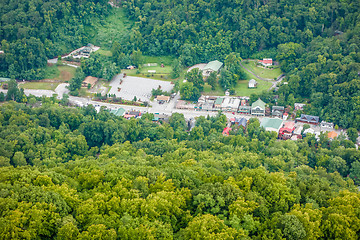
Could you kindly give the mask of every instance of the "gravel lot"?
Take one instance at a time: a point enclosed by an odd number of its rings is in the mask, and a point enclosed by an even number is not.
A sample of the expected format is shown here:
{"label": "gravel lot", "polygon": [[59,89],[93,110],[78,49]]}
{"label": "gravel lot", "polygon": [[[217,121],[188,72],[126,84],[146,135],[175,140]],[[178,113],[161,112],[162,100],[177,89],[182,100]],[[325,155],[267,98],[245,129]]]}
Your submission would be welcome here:
{"label": "gravel lot", "polygon": [[[169,82],[138,77],[131,76],[127,76],[123,78],[123,74],[118,74],[110,83],[111,88],[108,94],[114,94],[118,97],[128,100],[133,100],[135,95],[138,100],[145,101],[149,101],[151,97],[151,93],[152,89],[157,89],[160,84],[162,91],[171,91],[174,85]],[[120,79],[123,79],[123,82],[120,84]],[[121,88],[120,92],[117,88]]]}

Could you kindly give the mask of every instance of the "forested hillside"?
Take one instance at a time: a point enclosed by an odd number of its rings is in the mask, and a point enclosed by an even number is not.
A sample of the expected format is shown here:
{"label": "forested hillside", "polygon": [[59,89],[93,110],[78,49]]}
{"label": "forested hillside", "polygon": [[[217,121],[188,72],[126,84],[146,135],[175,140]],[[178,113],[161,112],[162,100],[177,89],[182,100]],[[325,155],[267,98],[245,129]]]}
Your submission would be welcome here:
{"label": "forested hillside", "polygon": [[43,69],[46,65],[47,58],[52,58],[70,51],[81,46],[88,43],[86,26],[91,26],[92,22],[107,15],[109,6],[105,0],[96,0],[92,1],[78,0],[26,0],[22,1],[14,0],[2,0],[0,4],[0,23],[1,49],[5,53],[0,55],[0,73],[4,72],[6,76],[14,78],[37,79],[41,78]]}
{"label": "forested hillside", "polygon": [[313,135],[298,141],[276,141],[276,136],[259,128],[259,121],[252,118],[246,131],[239,129],[226,136],[222,136],[221,131],[227,122],[224,115],[208,118],[200,117],[192,131],[186,132],[186,123],[182,115],[174,114],[167,123],[153,123],[151,114],[146,114],[140,119],[125,120],[102,110],[98,114],[91,106],[80,109],[63,107],[51,102],[56,100],[43,99],[42,106],[32,108],[23,104],[7,103],[0,107],[0,190],[0,239],[239,239],[358,239],[360,228],[360,194],[353,180],[359,185],[360,169],[360,155],[351,142],[344,140],[329,141],[324,135],[317,144]]}
{"label": "forested hillside", "polygon": [[223,61],[228,54],[232,52],[239,53],[242,58],[261,58],[272,57],[280,63],[282,69],[288,76],[287,80],[289,84],[281,87],[279,93],[282,105],[293,105],[294,99],[301,101],[309,101],[312,105],[306,110],[308,114],[318,115],[326,121],[333,122],[344,128],[354,127],[360,130],[360,51],[359,47],[360,43],[360,0],[331,1],[325,0],[306,1],[292,0],[241,1],[233,0],[182,1],[148,0],[139,1],[124,1],[123,6],[127,10],[128,16],[138,22],[138,27],[131,42],[134,48],[139,48],[145,53],[153,55],[176,55],[184,66],[190,66],[197,63],[206,62],[217,59]]}

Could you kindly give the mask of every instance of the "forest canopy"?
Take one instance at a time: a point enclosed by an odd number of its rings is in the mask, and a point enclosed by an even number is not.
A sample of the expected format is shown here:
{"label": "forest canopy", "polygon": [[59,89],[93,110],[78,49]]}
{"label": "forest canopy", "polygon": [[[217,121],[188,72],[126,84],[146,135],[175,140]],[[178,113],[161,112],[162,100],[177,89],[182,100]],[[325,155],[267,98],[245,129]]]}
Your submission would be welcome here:
{"label": "forest canopy", "polygon": [[195,126],[189,133],[183,114],[173,114],[168,122],[155,123],[151,114],[144,114],[141,119],[125,120],[102,109],[98,114],[91,105],[80,109],[63,107],[44,99],[41,107],[34,107],[10,102],[0,106],[0,202],[1,208],[0,239],[32,239],[41,238],[64,239],[190,239],[337,239],[357,239],[360,228],[360,195],[357,186],[360,176],[360,153],[346,140],[329,141],[324,134],[318,144],[311,134],[299,141],[276,141],[276,135],[259,128],[258,119],[251,119],[246,132],[242,128],[234,129],[228,137],[221,134],[227,118],[222,114],[215,117],[199,117]]}

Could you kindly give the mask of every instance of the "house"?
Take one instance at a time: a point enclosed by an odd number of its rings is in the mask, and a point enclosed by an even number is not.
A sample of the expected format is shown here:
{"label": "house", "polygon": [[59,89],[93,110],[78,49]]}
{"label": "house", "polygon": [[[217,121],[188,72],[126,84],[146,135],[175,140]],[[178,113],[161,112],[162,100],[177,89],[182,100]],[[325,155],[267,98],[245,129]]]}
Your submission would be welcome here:
{"label": "house", "polygon": [[221,105],[221,109],[222,111],[237,112],[240,104],[240,99],[236,98],[231,98],[227,97],[226,99],[225,97]]}
{"label": "house", "polygon": [[98,78],[90,76],[87,76],[82,83],[82,87],[88,87],[89,83],[91,87],[89,88],[93,88],[97,82],[98,80]]}
{"label": "house", "polygon": [[287,120],[289,115],[286,111],[283,115],[283,120]]}
{"label": "house", "polygon": [[229,127],[225,127],[222,133],[224,135],[230,136],[229,135],[229,133],[232,129]]}
{"label": "house", "polygon": [[297,126],[293,132],[293,136],[292,139],[294,136],[298,139],[301,139],[302,137],[301,132],[302,134],[303,126],[299,125],[301,126]]}
{"label": "house", "polygon": [[295,123],[293,122],[285,122],[283,127],[281,129],[280,127],[279,134],[279,138],[286,140],[284,139],[290,139],[292,136],[293,132],[295,129]]}
{"label": "house", "polygon": [[221,68],[223,65],[223,63],[219,61],[215,60],[210,62],[204,67],[202,71],[203,71],[203,76],[209,76],[210,74],[210,73],[214,72],[218,73]]}
{"label": "house", "polygon": [[312,124],[316,125],[319,124],[319,117],[317,116],[313,116],[309,115],[301,114],[301,117],[300,118],[296,118],[296,122],[301,122],[305,123]]}
{"label": "house", "polygon": [[235,124],[237,124],[239,126],[243,127],[245,129],[247,125],[247,119],[245,118],[236,118],[235,120]]}
{"label": "house", "polygon": [[328,128],[333,129],[334,128],[334,124],[332,123],[330,123],[323,121],[320,123],[320,127],[323,128]]}
{"label": "house", "polygon": [[284,107],[282,106],[274,106],[272,107],[272,111],[271,115],[274,117],[277,117],[282,118],[283,116],[284,111]]}
{"label": "house", "polygon": [[256,88],[257,86],[257,81],[253,79],[251,79],[248,84],[248,88]]}
{"label": "house", "polygon": [[0,54],[4,54],[4,51],[2,50],[0,50]]}
{"label": "house", "polygon": [[281,119],[275,118],[271,118],[265,117],[261,122],[260,127],[262,127],[267,131],[273,131],[277,133],[278,134],[280,129],[283,125],[283,120]]}
{"label": "house", "polygon": [[251,114],[254,115],[261,116],[265,116],[265,105],[266,105],[260,98],[252,104],[251,109]]}
{"label": "house", "polygon": [[156,98],[156,100],[160,103],[169,102],[170,100],[170,96],[158,95]]}
{"label": "house", "polygon": [[299,103],[295,103],[294,105],[294,109],[297,110],[303,110],[303,107],[307,105],[305,104]]}
{"label": "house", "polygon": [[307,134],[311,134],[315,135],[315,139],[318,140],[320,139],[320,132],[316,132],[314,129],[310,128],[306,129],[303,133],[303,137],[306,137]]}
{"label": "house", "polygon": [[220,110],[221,109],[221,105],[224,99],[219,97],[215,100],[214,107],[216,110]]}
{"label": "house", "polygon": [[335,131],[332,131],[327,134],[328,138],[332,140],[336,138],[338,135]]}
{"label": "house", "polygon": [[257,61],[261,64],[266,67],[266,66],[270,66],[274,63],[273,62],[272,58],[265,58],[262,60]]}

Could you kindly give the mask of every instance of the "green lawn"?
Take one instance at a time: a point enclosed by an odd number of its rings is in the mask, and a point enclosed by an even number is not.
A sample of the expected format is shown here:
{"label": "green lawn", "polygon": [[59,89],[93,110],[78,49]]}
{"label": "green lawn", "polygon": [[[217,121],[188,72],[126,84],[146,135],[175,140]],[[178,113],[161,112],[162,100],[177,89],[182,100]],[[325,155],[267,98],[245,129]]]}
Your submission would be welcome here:
{"label": "green lawn", "polygon": [[103,50],[101,47],[99,50],[94,53],[102,55],[109,57],[113,56],[112,55],[112,52],[109,50]]}
{"label": "green lawn", "polygon": [[247,68],[259,76],[265,78],[272,79],[276,78],[282,74],[282,72],[279,66],[273,66],[273,68],[271,69],[267,68],[259,67],[256,66],[256,61],[243,61],[242,64]]}
{"label": "green lawn", "polygon": [[169,67],[171,66],[174,59],[174,57],[170,56],[143,56],[143,61],[145,64],[148,63],[156,63],[160,66],[162,64],[166,65],[165,66],[165,67],[169,66]]}
{"label": "green lawn", "polygon": [[248,88],[248,84],[249,80],[240,80],[235,88],[236,94],[238,96],[249,96],[252,94],[258,94],[262,92],[263,91],[267,90],[271,87],[272,83],[270,82],[265,81],[257,79],[256,81],[258,82],[257,88],[250,89]]}
{"label": "green lawn", "polygon": [[20,84],[19,86],[20,88],[29,89],[36,89],[49,90],[53,90],[54,92],[55,88],[60,84],[58,83],[40,82],[26,82],[28,83]]}

